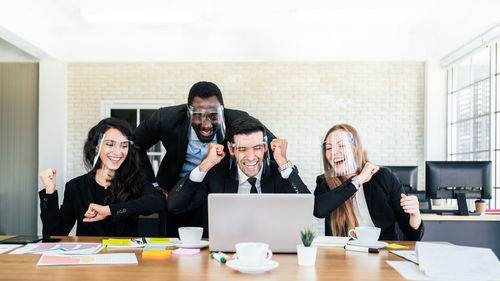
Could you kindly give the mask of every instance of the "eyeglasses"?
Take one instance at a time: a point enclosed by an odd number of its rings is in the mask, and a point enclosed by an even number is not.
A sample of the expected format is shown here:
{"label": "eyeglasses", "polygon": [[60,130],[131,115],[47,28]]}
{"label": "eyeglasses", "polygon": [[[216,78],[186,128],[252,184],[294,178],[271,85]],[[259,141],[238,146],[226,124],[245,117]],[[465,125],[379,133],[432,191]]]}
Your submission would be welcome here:
{"label": "eyeglasses", "polygon": [[197,111],[192,107],[189,108],[189,113],[193,121],[204,121],[206,120],[212,122],[217,122],[219,119],[219,113],[221,113],[220,108],[218,109],[220,110],[210,112],[202,111]]}
{"label": "eyeglasses", "polygon": [[265,142],[261,143],[263,144],[258,144],[252,147],[240,146],[233,143],[230,144],[232,148],[239,152],[245,153],[253,149],[254,152],[258,152],[265,151],[267,143]]}

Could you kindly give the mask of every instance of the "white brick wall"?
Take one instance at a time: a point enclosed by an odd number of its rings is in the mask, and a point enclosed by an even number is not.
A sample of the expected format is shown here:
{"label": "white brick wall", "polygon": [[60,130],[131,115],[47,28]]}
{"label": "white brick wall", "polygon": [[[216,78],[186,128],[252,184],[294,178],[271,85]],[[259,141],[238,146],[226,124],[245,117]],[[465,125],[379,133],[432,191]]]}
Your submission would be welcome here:
{"label": "white brick wall", "polygon": [[[419,187],[423,188],[424,160],[424,72],[425,66],[423,62],[333,62],[329,63],[179,63],[109,64],[68,64],[68,152],[67,163],[68,179],[83,174],[82,149],[87,131],[100,120],[100,100],[125,99],[163,99],[174,100],[177,104],[186,102],[189,89],[197,81],[203,80],[215,82],[222,90],[226,107],[244,110],[260,120],[278,136],[289,140],[288,158],[298,166],[303,180],[312,191],[315,186],[315,177],[321,173],[320,156],[320,140],[333,124],[346,122],[356,127],[373,163],[384,165],[419,165]],[[322,229],[321,223],[317,228]]]}

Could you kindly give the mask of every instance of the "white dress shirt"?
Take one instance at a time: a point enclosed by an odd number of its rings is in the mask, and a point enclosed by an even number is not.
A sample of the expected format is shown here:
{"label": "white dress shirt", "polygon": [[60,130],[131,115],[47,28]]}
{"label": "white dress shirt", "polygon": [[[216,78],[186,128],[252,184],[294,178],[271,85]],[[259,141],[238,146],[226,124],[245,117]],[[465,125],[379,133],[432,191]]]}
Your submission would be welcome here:
{"label": "white dress shirt", "polygon": [[375,226],[372,220],[368,209],[364,192],[362,184],[359,189],[355,194],[354,198],[353,199],[353,205],[354,213],[358,222],[359,226],[366,226],[375,227]]}
{"label": "white dress shirt", "polygon": [[[251,188],[251,184],[247,181],[249,177],[242,171],[238,165],[238,180],[239,184],[238,189],[238,193],[244,194],[249,193]],[[198,166],[192,170],[189,176],[189,179],[194,182],[202,182],[207,173],[208,172],[202,172],[199,170],[199,166]],[[256,185],[257,193],[261,193],[261,178],[263,167],[262,165],[261,168],[256,176],[255,175],[256,181]],[[281,172],[282,178],[287,179],[294,169],[290,167]]]}

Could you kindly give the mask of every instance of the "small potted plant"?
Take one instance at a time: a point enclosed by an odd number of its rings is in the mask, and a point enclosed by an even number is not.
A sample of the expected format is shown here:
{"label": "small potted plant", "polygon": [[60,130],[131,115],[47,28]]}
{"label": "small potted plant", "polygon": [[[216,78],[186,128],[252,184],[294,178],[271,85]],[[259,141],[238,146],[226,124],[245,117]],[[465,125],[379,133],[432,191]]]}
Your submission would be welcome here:
{"label": "small potted plant", "polygon": [[301,238],[303,245],[297,245],[297,251],[298,261],[299,265],[306,266],[311,266],[315,265],[316,256],[317,250],[317,246],[311,246],[313,241],[316,236],[315,232],[309,227],[308,227],[300,232]]}

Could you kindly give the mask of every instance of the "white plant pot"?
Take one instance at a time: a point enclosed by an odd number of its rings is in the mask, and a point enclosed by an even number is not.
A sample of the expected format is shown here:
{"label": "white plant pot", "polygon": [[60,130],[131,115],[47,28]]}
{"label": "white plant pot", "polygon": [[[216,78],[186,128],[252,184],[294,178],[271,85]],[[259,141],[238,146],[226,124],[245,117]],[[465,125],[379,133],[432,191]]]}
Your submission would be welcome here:
{"label": "white plant pot", "polygon": [[300,244],[298,245],[297,246],[297,250],[298,264],[302,266],[314,266],[315,264],[317,251],[317,247],[315,246],[305,247],[304,245]]}

